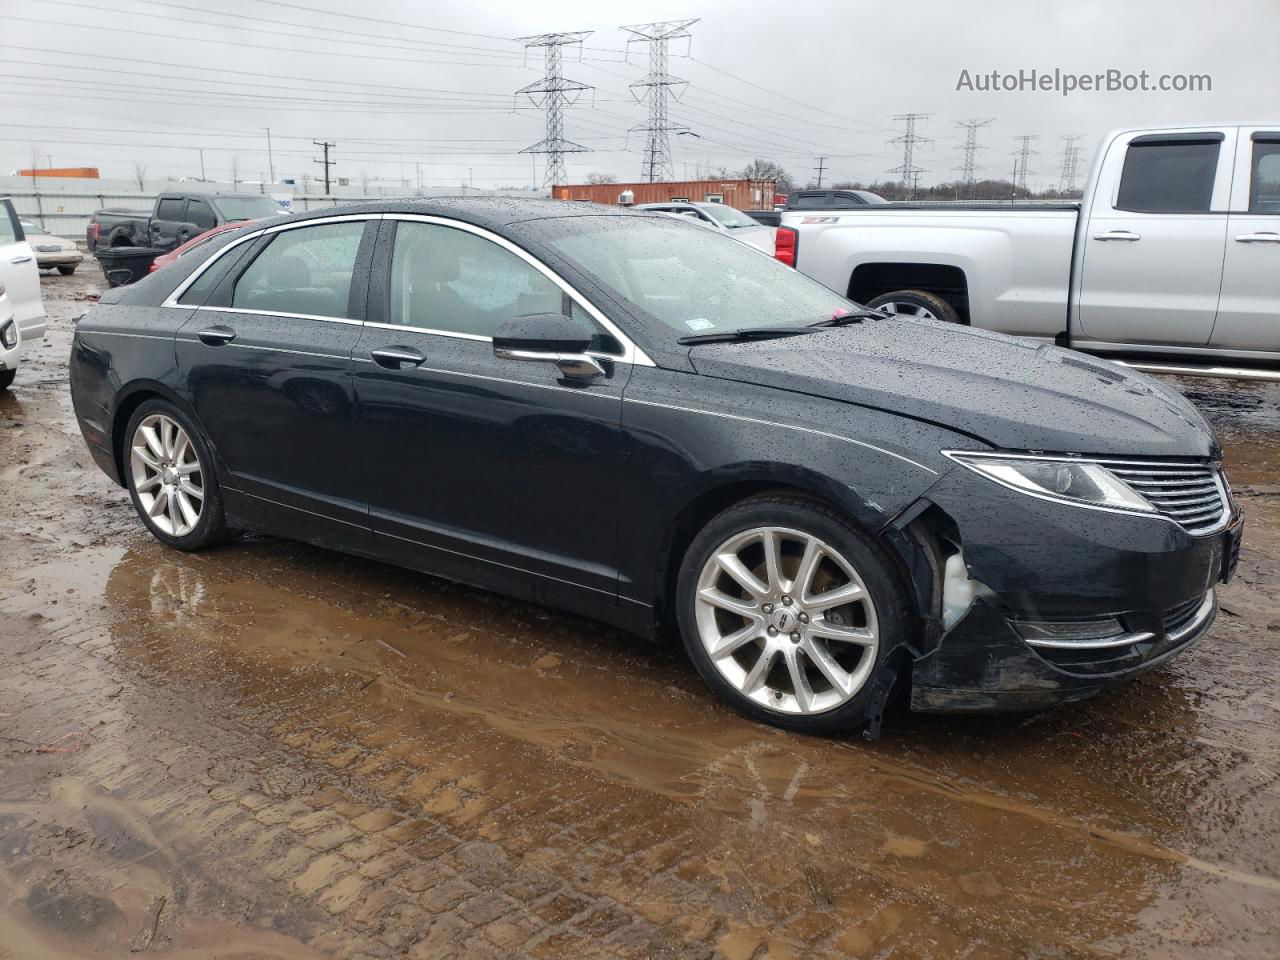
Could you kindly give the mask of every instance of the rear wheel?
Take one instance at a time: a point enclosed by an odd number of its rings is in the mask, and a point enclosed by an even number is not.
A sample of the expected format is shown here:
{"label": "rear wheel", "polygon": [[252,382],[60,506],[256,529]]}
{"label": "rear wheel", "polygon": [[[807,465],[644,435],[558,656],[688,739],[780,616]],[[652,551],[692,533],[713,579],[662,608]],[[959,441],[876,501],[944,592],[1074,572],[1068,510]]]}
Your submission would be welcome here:
{"label": "rear wheel", "polygon": [[870,301],[867,306],[892,314],[907,317],[936,320],[952,323],[960,323],[961,319],[957,310],[945,299],[935,294],[919,290],[901,290],[884,294]]}
{"label": "rear wheel", "polygon": [[166,401],[156,399],[144,402],[132,416],[125,433],[125,456],[127,484],[135,509],[152,534],[166,545],[189,551],[202,549],[224,539],[226,527],[219,487],[208,448],[199,431],[180,410]]}
{"label": "rear wheel", "polygon": [[0,371],[0,390],[4,390],[11,386],[15,379],[16,375],[16,369],[8,369]]}
{"label": "rear wheel", "polygon": [[736,709],[754,719],[779,727],[813,733],[830,733],[851,730],[868,720],[873,676],[890,651],[905,639],[912,623],[907,593],[877,544],[837,511],[799,497],[772,496],[749,499],[722,512],[694,539],[682,563],[678,592],[678,615],[686,649],[703,679]]}
{"label": "rear wheel", "polygon": [[57,269],[60,274],[64,276],[70,276],[74,274],[76,270],[76,265],[69,265],[67,266],[58,266]]}

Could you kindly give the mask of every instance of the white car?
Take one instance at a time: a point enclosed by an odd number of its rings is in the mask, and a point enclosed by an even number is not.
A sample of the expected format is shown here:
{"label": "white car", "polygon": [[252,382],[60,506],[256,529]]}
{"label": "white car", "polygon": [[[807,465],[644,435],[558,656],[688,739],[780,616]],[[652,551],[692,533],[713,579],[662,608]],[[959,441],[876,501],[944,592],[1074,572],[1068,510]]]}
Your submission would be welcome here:
{"label": "white car", "polygon": [[74,241],[47,234],[38,226],[24,219],[21,223],[28,243],[34,252],[39,270],[55,268],[63,275],[72,275],[83,260],[83,256]]}
{"label": "white car", "polygon": [[26,240],[20,221],[9,199],[0,196],[0,288],[4,289],[0,301],[0,389],[7,388],[14,380],[23,344],[42,338],[47,327],[41,296],[39,275],[34,253]]}
{"label": "white car", "polygon": [[694,220],[709,228],[726,234],[772,256],[775,251],[774,244],[775,228],[763,225],[738,209],[717,202],[678,202],[639,204],[634,209],[661,212]]}

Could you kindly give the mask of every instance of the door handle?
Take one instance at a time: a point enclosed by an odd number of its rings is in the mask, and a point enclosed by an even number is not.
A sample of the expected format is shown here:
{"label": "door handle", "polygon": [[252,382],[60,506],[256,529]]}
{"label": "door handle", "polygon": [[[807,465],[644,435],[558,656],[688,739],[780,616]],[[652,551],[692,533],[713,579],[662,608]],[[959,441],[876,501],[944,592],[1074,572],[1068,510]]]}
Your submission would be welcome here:
{"label": "door handle", "polygon": [[16,264],[32,261],[33,257],[29,255],[24,255],[22,256],[18,256],[11,258],[11,263]]}
{"label": "door handle", "polygon": [[1234,238],[1236,242],[1247,243],[1280,243],[1280,232],[1260,232],[1238,235]]}
{"label": "door handle", "polygon": [[1100,241],[1110,241],[1115,240],[1131,242],[1137,241],[1141,239],[1140,234],[1125,230],[1114,230],[1105,233],[1095,234],[1093,238]]}
{"label": "door handle", "polygon": [[199,331],[196,335],[200,341],[207,345],[216,346],[227,344],[234,340],[237,334],[234,330],[228,327],[219,325]]}
{"label": "door handle", "polygon": [[397,370],[401,369],[407,364],[413,367],[420,366],[426,359],[425,355],[413,348],[401,346],[391,346],[371,351],[370,356],[378,365],[388,369]]}

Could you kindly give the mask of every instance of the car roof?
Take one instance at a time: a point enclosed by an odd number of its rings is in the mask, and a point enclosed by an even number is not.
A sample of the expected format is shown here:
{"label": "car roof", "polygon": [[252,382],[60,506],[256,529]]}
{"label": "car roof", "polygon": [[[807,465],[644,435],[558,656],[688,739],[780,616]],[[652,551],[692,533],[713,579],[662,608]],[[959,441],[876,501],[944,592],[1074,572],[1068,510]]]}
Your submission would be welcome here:
{"label": "car roof", "polygon": [[319,209],[291,215],[289,220],[294,221],[346,214],[377,213],[412,213],[450,218],[487,228],[496,229],[531,220],[590,216],[651,217],[658,215],[646,211],[581,201],[561,201],[542,198],[502,197],[433,197],[396,199],[357,202]]}

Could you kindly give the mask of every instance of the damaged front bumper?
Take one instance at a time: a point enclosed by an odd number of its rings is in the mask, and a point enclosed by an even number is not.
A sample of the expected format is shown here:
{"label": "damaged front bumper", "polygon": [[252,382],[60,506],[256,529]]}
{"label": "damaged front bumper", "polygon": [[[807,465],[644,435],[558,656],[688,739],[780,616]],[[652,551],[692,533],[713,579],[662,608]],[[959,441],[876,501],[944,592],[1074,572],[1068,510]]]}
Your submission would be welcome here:
{"label": "damaged front bumper", "polygon": [[1217,612],[1216,585],[1230,579],[1238,556],[1243,520],[1231,502],[1225,528],[1209,536],[1196,536],[1165,520],[1050,503],[1002,490],[975,477],[952,472],[929,491],[928,500],[951,521],[976,595],[962,616],[948,618],[912,661],[911,708],[922,712],[964,712],[1037,709],[1090,697],[1106,686],[1156,667],[1194,645],[1209,632]]}

